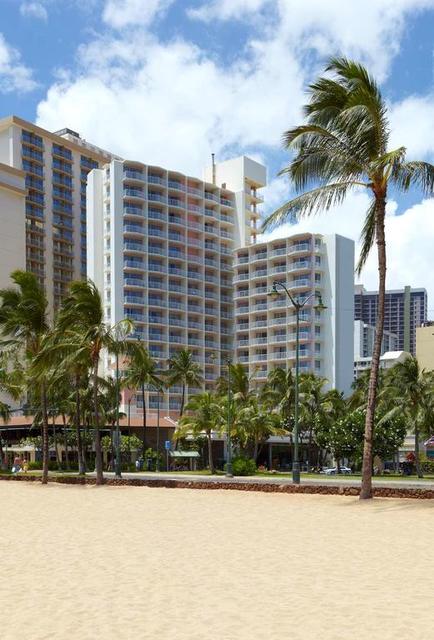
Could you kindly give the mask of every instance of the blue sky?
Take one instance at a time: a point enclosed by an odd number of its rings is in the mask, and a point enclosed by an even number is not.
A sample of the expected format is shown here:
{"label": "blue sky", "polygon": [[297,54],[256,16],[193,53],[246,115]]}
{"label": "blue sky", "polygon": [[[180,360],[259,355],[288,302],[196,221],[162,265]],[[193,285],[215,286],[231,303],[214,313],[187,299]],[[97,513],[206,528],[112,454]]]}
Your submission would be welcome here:
{"label": "blue sky", "polygon": [[[305,87],[318,73],[329,55],[339,53],[364,61],[380,81],[390,107],[393,146],[406,145],[410,156],[434,161],[434,73],[433,60],[434,0],[364,0],[362,12],[357,3],[344,0],[183,0],[0,0],[0,75],[1,115],[14,113],[52,130],[68,125],[93,142],[123,156],[168,166],[199,176],[213,150],[219,159],[244,152],[262,160],[268,166],[267,208],[271,209],[290,196],[289,184],[275,176],[287,159],[279,144],[283,130],[300,122]],[[434,205],[413,192],[404,198],[392,193],[388,219],[390,246],[389,286],[427,286],[432,241]],[[357,239],[366,206],[366,195],[357,192],[334,214],[298,224],[298,228],[341,233]],[[374,288],[376,273],[374,255],[361,279]],[[274,233],[288,233],[288,227]]]}

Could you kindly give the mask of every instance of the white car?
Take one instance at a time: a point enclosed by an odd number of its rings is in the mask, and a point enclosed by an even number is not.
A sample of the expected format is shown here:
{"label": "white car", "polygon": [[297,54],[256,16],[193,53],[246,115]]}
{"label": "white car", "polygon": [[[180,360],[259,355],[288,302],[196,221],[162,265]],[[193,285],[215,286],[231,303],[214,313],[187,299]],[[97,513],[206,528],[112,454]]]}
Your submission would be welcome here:
{"label": "white car", "polygon": [[[338,472],[337,467],[332,467],[334,468],[328,468],[323,471],[327,475],[336,475]],[[347,475],[352,473],[351,468],[349,468],[345,466],[341,466],[340,469],[340,473],[344,475]]]}

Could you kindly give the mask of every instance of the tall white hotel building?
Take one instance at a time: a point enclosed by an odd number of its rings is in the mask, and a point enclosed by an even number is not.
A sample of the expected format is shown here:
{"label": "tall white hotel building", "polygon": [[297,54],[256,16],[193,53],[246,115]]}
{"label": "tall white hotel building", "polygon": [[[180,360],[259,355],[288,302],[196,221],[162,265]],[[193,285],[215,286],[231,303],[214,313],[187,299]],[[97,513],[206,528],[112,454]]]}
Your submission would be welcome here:
{"label": "tall white hotel building", "polygon": [[[135,337],[142,340],[152,356],[163,364],[180,349],[188,348],[203,370],[207,389],[212,387],[228,358],[248,365],[250,374],[256,372],[258,381],[264,380],[268,371],[277,366],[295,366],[295,349],[293,314],[286,299],[274,303],[265,296],[275,279],[284,280],[293,293],[302,297],[316,291],[322,294],[328,309],[319,319],[310,304],[303,312],[301,331],[301,359],[303,371],[313,371],[327,378],[332,386],[348,391],[352,380],[353,366],[354,243],[338,236],[304,236],[256,244],[261,197],[258,190],[266,184],[266,167],[244,156],[212,165],[205,171],[203,180],[174,171],[133,161],[114,160],[89,174],[87,193],[87,256],[88,274],[103,294],[106,322],[114,324],[126,316],[135,321]],[[179,409],[181,388],[172,388],[165,395],[161,406],[166,412]],[[157,396],[150,391],[148,400],[150,408],[157,407]]]}

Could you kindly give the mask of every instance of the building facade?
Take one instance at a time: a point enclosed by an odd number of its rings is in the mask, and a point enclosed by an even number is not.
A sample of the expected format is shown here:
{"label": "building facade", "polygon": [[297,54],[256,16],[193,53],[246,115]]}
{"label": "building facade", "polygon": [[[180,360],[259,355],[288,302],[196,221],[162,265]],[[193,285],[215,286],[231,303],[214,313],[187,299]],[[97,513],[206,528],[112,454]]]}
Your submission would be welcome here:
{"label": "building facade", "polygon": [[[372,357],[375,335],[375,326],[368,325],[360,320],[356,320],[354,323],[354,356],[355,360],[361,358],[367,358]],[[381,356],[386,352],[398,351],[398,336],[386,330],[383,333],[383,337],[381,349]]]}
{"label": "building facade", "polygon": [[[241,229],[244,234],[255,218],[248,213],[249,200],[260,200],[247,194],[250,183],[261,186],[255,179],[260,175],[265,183],[265,167],[242,157],[235,165],[233,182],[244,187],[246,195],[242,212],[238,212],[235,192],[229,188],[230,175],[226,175],[226,184],[216,183],[220,165],[211,166],[210,182],[158,167],[135,162],[114,160],[103,168],[92,171],[89,177],[87,222],[88,260],[88,275],[103,293],[106,322],[113,325],[124,317],[131,318],[135,324],[134,338],[142,340],[154,359],[165,365],[170,357],[183,349],[189,349],[203,370],[206,382],[209,386],[218,378],[222,364],[231,356],[233,347],[233,252]],[[171,388],[162,401],[161,409],[175,411],[179,408],[181,389]],[[149,408],[156,408],[160,399],[150,391]],[[237,166],[241,175],[235,175]]]}
{"label": "building facade", "polygon": [[428,321],[416,329],[416,355],[420,368],[429,371],[434,371],[434,322]]}
{"label": "building facade", "polygon": [[108,162],[112,155],[81,139],[79,134],[67,129],[52,133],[14,116],[0,120],[0,163],[24,172],[26,193],[25,198],[25,226],[24,230],[15,225],[14,231],[17,235],[11,241],[17,253],[24,256],[23,266],[36,275],[39,281],[45,288],[51,309],[57,309],[71,281],[86,276],[86,182],[89,171]]}
{"label": "building facade", "polygon": [[[380,357],[379,366],[380,369],[387,370],[404,361],[412,355],[408,352],[402,351],[389,351],[391,352],[386,352]],[[354,379],[356,379],[366,371],[370,370],[371,367],[372,357],[361,357],[355,358],[354,367]]]}
{"label": "building facade", "polygon": [[[416,328],[422,325],[427,320],[427,293],[425,289],[415,289],[408,286],[401,290],[390,290],[386,292],[385,311],[384,330],[398,335],[398,349],[416,355]],[[376,326],[378,307],[378,292],[368,291],[361,285],[357,285],[355,289],[355,320],[360,320],[369,325]]]}
{"label": "building facade", "polygon": [[[296,327],[296,312],[285,295],[276,300],[266,296],[271,290],[274,281],[284,282],[292,295],[300,300],[313,296],[300,313],[300,372],[311,372],[326,378],[331,386],[348,393],[352,382],[353,360],[353,333],[354,241],[335,235],[323,236],[307,233],[283,239],[278,239],[237,249],[235,253],[234,281],[236,361],[245,364],[258,381],[264,381],[271,370],[277,367],[295,367]],[[320,294],[327,308],[322,313],[314,308]]]}
{"label": "building facade", "polygon": [[25,270],[26,266],[26,248],[25,239],[26,235],[25,206],[26,190],[24,172],[5,164],[0,163],[0,288],[11,286],[10,273],[17,269]]}

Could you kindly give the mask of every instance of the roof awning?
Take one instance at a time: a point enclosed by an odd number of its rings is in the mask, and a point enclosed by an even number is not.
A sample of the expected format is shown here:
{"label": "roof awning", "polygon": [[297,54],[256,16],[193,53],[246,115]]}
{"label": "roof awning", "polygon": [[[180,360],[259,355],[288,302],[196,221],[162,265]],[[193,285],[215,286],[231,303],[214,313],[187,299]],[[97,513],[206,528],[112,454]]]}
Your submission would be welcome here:
{"label": "roof awning", "polygon": [[199,452],[195,451],[169,451],[169,456],[175,458],[199,458],[200,456]]}

